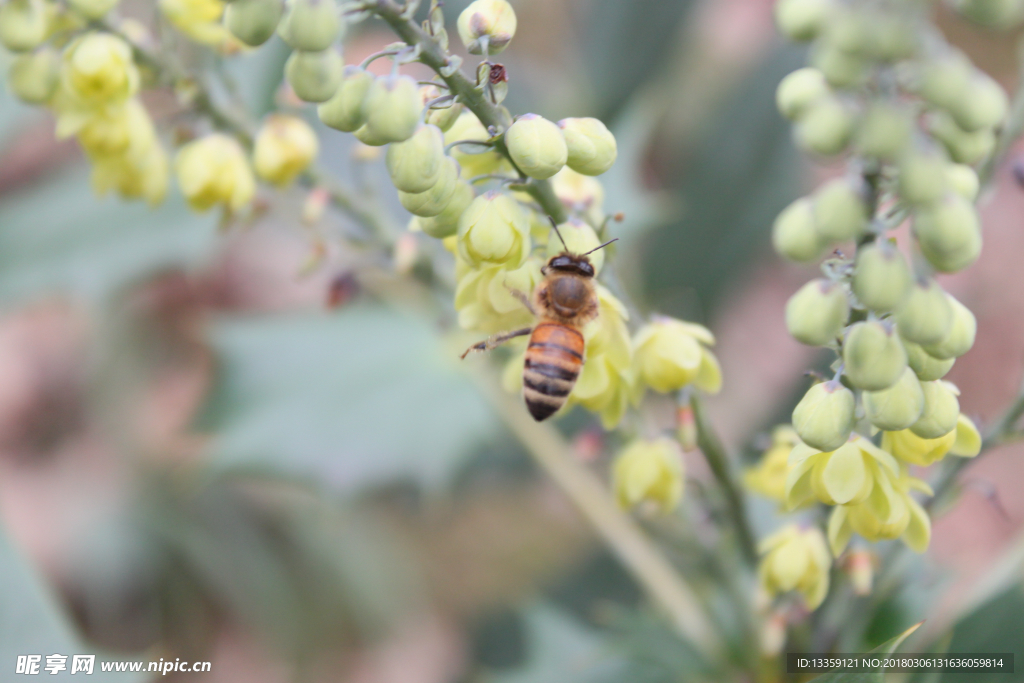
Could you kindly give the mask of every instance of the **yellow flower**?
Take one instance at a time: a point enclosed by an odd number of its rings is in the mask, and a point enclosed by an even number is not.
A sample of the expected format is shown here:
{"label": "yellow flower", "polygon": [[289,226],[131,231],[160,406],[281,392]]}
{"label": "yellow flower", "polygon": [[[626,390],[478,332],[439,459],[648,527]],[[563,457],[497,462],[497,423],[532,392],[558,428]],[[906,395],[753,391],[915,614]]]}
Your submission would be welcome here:
{"label": "yellow flower", "polygon": [[599,316],[583,329],[586,341],[584,366],[569,398],[570,403],[576,403],[593,412],[598,413],[606,429],[612,429],[620,422],[635,392],[635,381],[632,367],[633,351],[626,322],[628,315],[623,304],[601,285],[597,285],[597,294],[599,302]]}
{"label": "yellow flower", "polygon": [[468,263],[474,266],[485,264],[508,264],[512,267],[516,267],[525,261],[530,252],[529,222],[525,211],[517,201],[507,194],[496,190],[490,190],[472,201],[459,220],[458,235],[459,254]]}
{"label": "yellow flower", "polygon": [[721,387],[721,370],[716,358],[706,347],[714,344],[714,337],[706,327],[661,316],[640,329],[634,340],[639,379],[656,391],[662,393],[678,390],[690,384],[710,393],[717,393]]}
{"label": "yellow flower", "polygon": [[459,258],[460,267],[454,305],[458,313],[460,328],[492,333],[529,326],[533,320],[532,314],[509,290],[517,290],[529,297],[541,277],[539,260],[530,259],[519,268],[510,270],[498,265],[491,265],[476,269],[470,268]]}
{"label": "yellow flower", "polygon": [[677,444],[670,439],[661,438],[653,441],[638,440],[629,445],[617,456],[612,469],[613,484],[617,500],[622,507],[628,509],[643,503],[653,503],[662,514],[667,514],[675,509],[682,497],[685,476],[681,453]]}
{"label": "yellow flower", "polygon": [[760,544],[759,549],[763,556],[759,568],[759,579],[766,592],[773,596],[794,590],[801,593],[808,608],[814,610],[821,604],[828,592],[831,560],[823,534],[816,528],[803,529],[791,524],[771,535]]}
{"label": "yellow flower", "polygon": [[204,211],[220,203],[235,212],[250,202],[255,192],[255,180],[244,151],[237,141],[223,134],[211,134],[187,144],[179,150],[175,163],[178,182],[190,206],[195,210]]}
{"label": "yellow flower", "polygon": [[160,10],[177,29],[197,42],[215,46],[233,42],[233,37],[221,21],[226,4],[223,0],[159,0]]}
{"label": "yellow flower", "polygon": [[800,440],[792,426],[788,425],[779,425],[772,432],[772,444],[764,453],[759,464],[755,467],[748,469],[744,474],[744,484],[751,490],[782,504],[785,500],[786,481],[788,470],[789,455],[793,448]]}
{"label": "yellow flower", "polygon": [[786,482],[786,504],[790,510],[814,498],[828,505],[859,503],[867,499],[879,483],[886,484],[900,476],[899,465],[889,453],[877,447],[867,439],[855,434],[851,439],[834,451],[822,452],[801,442],[794,446],[789,457],[789,469]]}
{"label": "yellow flower", "polygon": [[868,498],[856,504],[836,506],[830,517],[828,528],[829,543],[833,553],[837,556],[844,550],[854,532],[872,542],[902,538],[907,545],[916,552],[924,552],[929,545],[931,529],[928,514],[909,494],[912,489],[933,496],[932,490],[923,481],[909,476],[904,468],[896,479],[881,478]]}
{"label": "yellow flower", "polygon": [[161,145],[154,140],[151,145],[138,153],[130,152],[126,154],[100,158],[94,161],[92,180],[94,191],[101,195],[110,190],[115,190],[123,197],[128,199],[143,198],[152,206],[159,204],[165,197],[169,181],[169,165],[167,157]]}
{"label": "yellow flower", "polygon": [[139,73],[133,61],[131,48],[123,39],[107,33],[93,32],[77,38],[66,47],[63,54],[61,74],[61,91],[56,107],[71,109],[92,109],[112,104],[117,105],[124,103],[139,90]]}
{"label": "yellow flower", "polygon": [[318,151],[318,140],[312,128],[304,121],[296,117],[281,115],[273,115],[268,117],[256,137],[254,147],[254,167],[258,176],[266,181],[279,186],[287,186],[316,158]]}
{"label": "yellow flower", "polygon": [[77,132],[78,141],[91,159],[122,154],[133,146],[136,152],[148,146],[155,137],[155,131],[151,120],[145,109],[137,99],[132,99],[120,106],[105,108],[86,120],[84,124]]}
{"label": "yellow flower", "polygon": [[981,450],[981,437],[974,423],[966,415],[960,414],[957,420],[957,426],[948,433],[938,438],[928,439],[917,436],[909,429],[892,432],[883,432],[882,448],[901,460],[914,465],[927,466],[939,461],[949,453],[963,457],[975,457]]}
{"label": "yellow flower", "polygon": [[603,205],[604,197],[603,185],[597,179],[577,172],[566,166],[551,179],[554,192],[568,212],[582,215],[585,220],[592,225],[600,226],[604,221]]}

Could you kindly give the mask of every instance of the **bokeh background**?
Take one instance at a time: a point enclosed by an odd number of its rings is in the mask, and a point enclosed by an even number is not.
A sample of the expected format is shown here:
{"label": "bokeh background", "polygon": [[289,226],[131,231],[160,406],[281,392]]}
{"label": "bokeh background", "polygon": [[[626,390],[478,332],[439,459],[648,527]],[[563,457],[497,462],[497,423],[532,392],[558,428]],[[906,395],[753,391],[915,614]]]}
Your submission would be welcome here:
{"label": "bokeh background", "polygon": [[[339,681],[365,683],[673,681],[688,677],[689,655],[592,530],[506,431],[455,360],[455,349],[426,317],[382,306],[359,285],[367,257],[343,241],[356,227],[331,211],[313,226],[299,220],[306,194],[262,191],[257,218],[224,230],[215,217],[190,213],[176,193],[158,210],[91,195],[87,167],[74,143],[54,141],[52,118],[22,105],[0,92],[0,678],[12,681],[15,654],[97,652],[104,658],[210,660],[211,674],[170,674],[163,679],[227,682]],[[770,225],[779,209],[838,169],[809,163],[793,150],[789,128],[774,108],[774,87],[805,55],[774,35],[770,0],[514,0],[520,30],[502,58],[510,75],[509,109],[548,117],[597,116],[609,124],[619,141],[620,161],[603,179],[608,213],[622,212],[620,266],[628,289],[643,308],[705,323],[717,334],[726,387],[710,404],[714,421],[737,456],[751,460],[806,386],[805,372],[828,361],[788,338],[782,321],[785,301],[814,271],[782,263],[769,249]],[[910,569],[908,587],[874,611],[863,648],[884,640],[924,618],[931,639],[952,632],[951,651],[1016,651],[1024,668],[1024,447],[994,450],[964,472],[962,495],[935,518],[933,548]],[[978,343],[952,370],[965,412],[988,425],[1018,392],[1024,369],[1024,191],[1003,168],[983,207],[986,248],[978,264],[943,284],[977,314]],[[183,47],[193,67],[227,69],[256,117],[291,102],[279,89],[286,50],[276,38],[257,52],[216,63]],[[397,231],[408,220],[389,191],[381,160],[353,154],[352,137],[320,127],[323,161],[358,191],[378,195]],[[939,8],[943,31],[1012,92],[1017,88],[1015,37],[975,29]],[[687,550],[715,521],[701,511],[707,473],[699,457],[690,459],[687,507],[675,524],[652,529],[684,571],[692,562]],[[603,474],[607,465],[599,429],[582,413],[561,422],[579,457]],[[350,33],[345,60],[355,63],[395,38],[372,20]],[[151,92],[144,101],[166,134],[188,125],[171,93]],[[153,2],[124,0],[123,14],[153,22]],[[776,522],[771,504],[760,501],[753,520],[762,534]],[[444,10],[453,21],[466,2],[450,0]]]}

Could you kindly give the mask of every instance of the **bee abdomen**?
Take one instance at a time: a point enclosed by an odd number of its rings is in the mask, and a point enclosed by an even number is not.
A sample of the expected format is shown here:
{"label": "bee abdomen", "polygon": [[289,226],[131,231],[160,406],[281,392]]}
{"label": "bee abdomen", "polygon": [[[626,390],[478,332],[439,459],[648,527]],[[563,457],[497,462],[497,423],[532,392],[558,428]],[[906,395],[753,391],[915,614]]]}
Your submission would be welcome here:
{"label": "bee abdomen", "polygon": [[531,415],[539,422],[558,411],[565,403],[577,379],[583,364],[584,339],[579,331],[569,326],[553,323],[541,323],[533,331],[527,351],[523,377],[524,398]]}

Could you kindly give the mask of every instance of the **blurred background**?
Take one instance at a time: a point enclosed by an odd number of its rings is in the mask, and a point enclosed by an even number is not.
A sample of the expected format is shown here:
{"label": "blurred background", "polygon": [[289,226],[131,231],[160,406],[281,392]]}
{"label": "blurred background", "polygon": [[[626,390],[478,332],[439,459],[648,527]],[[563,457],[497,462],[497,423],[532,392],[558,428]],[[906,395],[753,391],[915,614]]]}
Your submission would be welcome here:
{"label": "blurred background", "polygon": [[[108,659],[212,661],[211,674],[169,674],[163,679],[235,682],[338,681],[365,683],[675,681],[689,676],[689,654],[592,530],[503,427],[456,361],[455,351],[425,318],[383,306],[360,286],[360,253],[344,245],[354,226],[330,211],[312,227],[299,221],[306,195],[262,190],[259,216],[224,230],[213,216],[190,213],[176,193],[158,210],[92,196],[86,165],[74,142],[55,142],[50,115],[21,105],[0,92],[0,660],[6,682],[17,654],[95,652]],[[784,302],[814,271],[782,263],[769,249],[770,224],[780,209],[837,169],[799,158],[774,103],[775,86],[806,55],[774,35],[770,0],[513,0],[520,24],[513,46],[501,56],[511,77],[507,105],[513,113],[600,117],[619,140],[619,162],[604,178],[607,212],[622,212],[620,265],[627,288],[642,307],[706,324],[716,333],[726,386],[709,406],[730,448],[751,462],[771,427],[786,417],[808,382],[802,373],[828,362],[786,335]],[[950,651],[1023,652],[1024,447],[995,450],[965,471],[963,495],[935,517],[932,549],[912,568],[913,585],[874,610],[863,647],[870,647],[926,617],[936,638],[954,626]],[[979,264],[942,282],[979,318],[978,344],[951,371],[965,412],[988,425],[1016,396],[1024,370],[1024,192],[1004,168],[983,208],[986,246]],[[408,221],[387,185],[382,160],[353,154],[352,137],[321,127],[322,161],[361,192],[378,195],[397,231]],[[279,91],[286,48],[275,39],[259,50],[212,66],[227,69],[257,118],[288,99]],[[651,528],[684,572],[707,570],[690,551],[714,521],[704,511],[706,466],[692,457],[687,499],[679,518]],[[984,69],[1015,91],[1015,38],[974,28],[940,9],[942,29]],[[600,429],[579,411],[560,423],[580,458],[605,475]],[[346,62],[355,63],[395,39],[379,22],[360,23],[346,43]],[[182,123],[174,96],[149,91],[144,102],[166,133]],[[762,500],[752,516],[761,535],[776,524],[773,506]],[[152,22],[152,2],[124,0],[122,14]],[[452,22],[467,2],[450,0],[444,10]],[[195,67],[210,67],[199,53],[185,55]]]}

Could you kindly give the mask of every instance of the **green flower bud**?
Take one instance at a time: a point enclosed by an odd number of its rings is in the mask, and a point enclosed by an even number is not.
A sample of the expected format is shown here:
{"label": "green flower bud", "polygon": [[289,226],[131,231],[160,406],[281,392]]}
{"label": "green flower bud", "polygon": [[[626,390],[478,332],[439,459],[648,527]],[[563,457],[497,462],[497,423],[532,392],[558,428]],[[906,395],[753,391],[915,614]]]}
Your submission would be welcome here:
{"label": "green flower bud", "polygon": [[922,69],[919,94],[927,101],[945,109],[954,109],[966,95],[974,70],[970,62],[961,52],[951,52],[943,57],[927,62]]}
{"label": "green flower bud", "polygon": [[947,191],[946,176],[946,162],[939,154],[920,152],[912,152],[907,154],[900,160],[898,178],[900,195],[906,202],[917,205],[930,204],[940,200]]}
{"label": "green flower bud", "polygon": [[824,247],[815,228],[813,204],[809,198],[801,198],[792,203],[779,214],[773,225],[772,242],[777,253],[791,261],[802,262],[813,261],[819,257]]}
{"label": "green flower bud", "polygon": [[949,332],[940,342],[922,346],[923,350],[930,356],[939,360],[947,360],[959,357],[968,352],[974,344],[977,327],[975,317],[969,309],[953,297],[947,294],[953,313],[951,326]]}
{"label": "green flower bud", "polygon": [[955,359],[941,360],[932,357],[919,345],[904,339],[903,343],[908,357],[908,364],[921,381],[931,381],[940,379],[946,375],[953,366]]}
{"label": "green flower bud", "polygon": [[1024,4],[1019,0],[959,0],[953,4],[956,10],[971,20],[988,27],[1000,30],[1008,30],[1018,25],[1024,17]]}
{"label": "green flower bud", "polygon": [[505,133],[505,143],[514,163],[529,177],[539,179],[547,179],[554,175],[565,166],[568,158],[568,150],[565,138],[557,125],[535,114],[526,114],[519,117]]}
{"label": "green flower bud", "polygon": [[831,0],[779,0],[775,5],[774,13],[777,26],[780,32],[792,40],[800,42],[810,41],[819,35],[833,7]]}
{"label": "green flower bud", "polygon": [[793,426],[803,442],[809,446],[825,452],[834,451],[847,442],[853,429],[855,418],[855,398],[853,392],[835,380],[817,384],[811,387],[795,408],[792,415]]}
{"label": "green flower bud", "polygon": [[[459,162],[467,177],[512,171],[511,164],[505,156],[496,150],[481,152],[472,146],[464,145],[455,145],[449,149],[449,154]],[[471,111],[464,109],[456,121],[445,133],[445,142],[448,146],[460,141],[488,142],[492,137],[487,129]]]}
{"label": "green flower bud", "polygon": [[288,0],[287,10],[278,27],[278,34],[289,46],[296,50],[316,52],[328,49],[340,35],[343,26],[335,0]]}
{"label": "green flower bud", "polygon": [[617,156],[617,147],[615,137],[599,119],[588,118],[568,118],[560,120],[557,125],[561,130],[568,150],[567,165],[578,173],[591,176],[600,175],[610,169]]}
{"label": "green flower bud", "polygon": [[386,155],[386,165],[394,186],[399,190],[409,193],[425,192],[437,182],[445,158],[443,135],[437,127],[430,125],[423,125],[407,140],[389,145]]}
{"label": "green flower bud", "polygon": [[956,428],[960,410],[957,396],[947,383],[941,381],[921,382],[924,398],[924,409],[921,416],[910,428],[913,433],[922,438],[929,439],[936,439],[944,436]]}
{"label": "green flower bud", "polygon": [[980,189],[980,182],[977,174],[975,170],[969,166],[962,164],[950,164],[945,168],[947,183],[950,189],[970,202],[974,202]]}
{"label": "green flower bud", "polygon": [[419,122],[422,106],[416,81],[408,76],[388,76],[375,79],[366,93],[363,105],[363,112],[370,135],[388,142],[399,142],[408,139],[415,131]]}
{"label": "green flower bud", "polygon": [[263,44],[273,35],[280,21],[284,8],[282,0],[232,0],[227,6],[224,13],[224,23],[231,34],[247,45],[255,47]]}
{"label": "green flower bud", "polygon": [[[558,229],[562,239],[552,236],[547,243],[546,254],[549,259],[567,250],[570,254],[583,254],[597,247],[601,243],[595,231],[590,225],[578,218],[570,217],[565,223],[559,224]],[[604,250],[598,250],[588,256],[596,274],[600,272],[605,256]],[[564,239],[565,246],[561,243]]]}
{"label": "green flower bud", "polygon": [[54,49],[43,48],[32,53],[24,53],[13,59],[8,74],[8,86],[13,94],[21,100],[30,104],[43,104],[48,101],[56,89],[59,81],[60,57]]}
{"label": "green flower bud", "polygon": [[427,115],[426,122],[437,127],[442,131],[448,131],[458,119],[461,114],[464,106],[458,101],[443,108],[435,109],[431,109]]}
{"label": "green flower bud", "polygon": [[845,106],[836,97],[823,97],[810,106],[795,128],[795,138],[798,145],[805,150],[823,156],[832,156],[840,153],[847,147],[853,131],[854,119]]}
{"label": "green flower bud", "polygon": [[956,272],[971,265],[980,255],[982,240],[979,219],[974,205],[959,195],[950,193],[939,202],[918,212],[914,221],[914,232],[917,237],[922,252],[931,264],[940,272]]}
{"label": "green flower bud", "polygon": [[952,159],[958,163],[967,164],[975,164],[989,156],[995,147],[996,141],[995,132],[991,129],[985,128],[972,132],[967,132],[960,128],[950,114],[944,111],[939,111],[931,113],[927,120],[929,130],[937,139],[941,141]]}
{"label": "green flower bud", "polygon": [[875,27],[871,22],[872,18],[863,6],[848,4],[839,4],[825,26],[824,42],[830,46],[847,53],[855,55],[864,54],[869,50],[871,43],[871,34]]}
{"label": "green flower bud", "polygon": [[848,180],[841,178],[828,182],[816,192],[813,199],[814,208],[815,229],[823,242],[843,242],[860,237],[867,228],[868,219],[866,203],[858,189]]}
{"label": "green flower bud", "polygon": [[862,247],[857,254],[852,282],[852,289],[860,303],[876,313],[886,313],[899,309],[904,303],[909,295],[912,282],[911,272],[902,254],[887,241]]}
{"label": "green flower bud", "polygon": [[514,36],[517,26],[516,16],[510,4],[504,0],[474,0],[459,16],[457,26],[460,38],[468,51],[472,54],[482,54],[495,55],[503,51]]}
{"label": "green flower bud", "polygon": [[917,422],[923,414],[925,401],[921,383],[913,371],[908,366],[899,379],[891,388],[875,392],[867,391],[862,395],[866,416],[875,427],[888,431],[896,431],[906,429]]}
{"label": "green flower bud", "polygon": [[[344,68],[340,84],[333,96],[327,101],[317,107],[317,112],[320,120],[329,127],[346,132],[354,132],[365,124],[365,118],[363,112],[363,103],[370,86],[374,81],[373,75],[361,67],[349,65]],[[234,0],[235,4],[240,0]]]}
{"label": "green flower bud", "polygon": [[422,217],[418,219],[420,225],[423,232],[435,238],[442,239],[452,236],[457,232],[460,218],[473,200],[475,196],[472,186],[467,182],[459,180],[447,205],[441,213],[432,217]]}
{"label": "green flower bud", "polygon": [[490,190],[472,201],[459,220],[458,235],[458,251],[463,260],[475,267],[485,263],[502,264],[507,263],[516,268],[525,261],[530,252],[529,220],[525,211],[513,197],[498,190]]}
{"label": "green flower bud", "polygon": [[352,133],[359,141],[366,145],[376,147],[384,146],[390,142],[387,138],[377,135],[368,125],[364,124]]}
{"label": "green flower bud", "polygon": [[119,0],[68,0],[68,5],[75,11],[87,19],[97,20],[102,18],[114,8],[118,4]]}
{"label": "green flower bud", "polygon": [[443,212],[450,202],[458,185],[460,170],[457,162],[450,157],[444,157],[436,182],[425,191],[417,193],[410,193],[399,191],[399,199],[404,208],[414,215],[426,217],[435,216]]}
{"label": "green flower bud", "polygon": [[298,98],[307,102],[324,102],[330,99],[336,92],[340,83],[344,66],[341,55],[332,49],[318,52],[294,51],[286,62],[285,69],[286,79]]}
{"label": "green flower bud", "polygon": [[985,74],[976,71],[968,84],[964,96],[948,109],[958,125],[968,133],[984,128],[992,128],[1004,121],[1008,108],[1008,98],[1002,87],[994,80]]}
{"label": "green flower bud", "polygon": [[21,52],[35,49],[45,40],[49,31],[52,9],[42,0],[9,0],[0,7],[0,44],[14,52]]}
{"label": "green flower bud", "polygon": [[829,84],[837,88],[847,88],[859,85],[865,80],[868,74],[868,65],[865,59],[858,54],[846,51],[829,44],[823,44],[815,48],[811,55],[811,64],[820,70]]}
{"label": "green flower bud", "polygon": [[787,330],[799,342],[812,346],[826,346],[835,342],[840,335],[849,315],[849,306],[846,293],[841,285],[825,279],[818,279],[807,283],[791,297],[787,303],[785,314]]}
{"label": "green flower bud", "polygon": [[953,311],[947,295],[933,279],[926,282],[916,282],[912,286],[904,307],[894,315],[901,337],[917,344],[929,344],[938,343],[948,335],[952,322]]}
{"label": "green flower bud", "polygon": [[913,130],[913,120],[905,109],[888,103],[878,102],[869,108],[862,122],[858,134],[857,147],[864,155],[886,160],[892,160],[899,156],[909,145]]}
{"label": "green flower bud", "polygon": [[871,55],[884,62],[894,62],[912,57],[916,52],[919,46],[917,29],[905,17],[886,12],[882,12],[879,16],[873,17],[869,39]]}
{"label": "green flower bud", "polygon": [[844,374],[855,387],[868,391],[878,391],[889,388],[898,381],[907,366],[906,352],[898,336],[887,324],[876,321],[868,321],[854,324],[848,331],[843,349]]}
{"label": "green flower bud", "polygon": [[805,67],[792,72],[782,79],[776,90],[776,102],[778,109],[783,116],[791,120],[798,120],[811,105],[820,99],[831,94],[831,90],[823,74],[817,69],[810,67]]}

